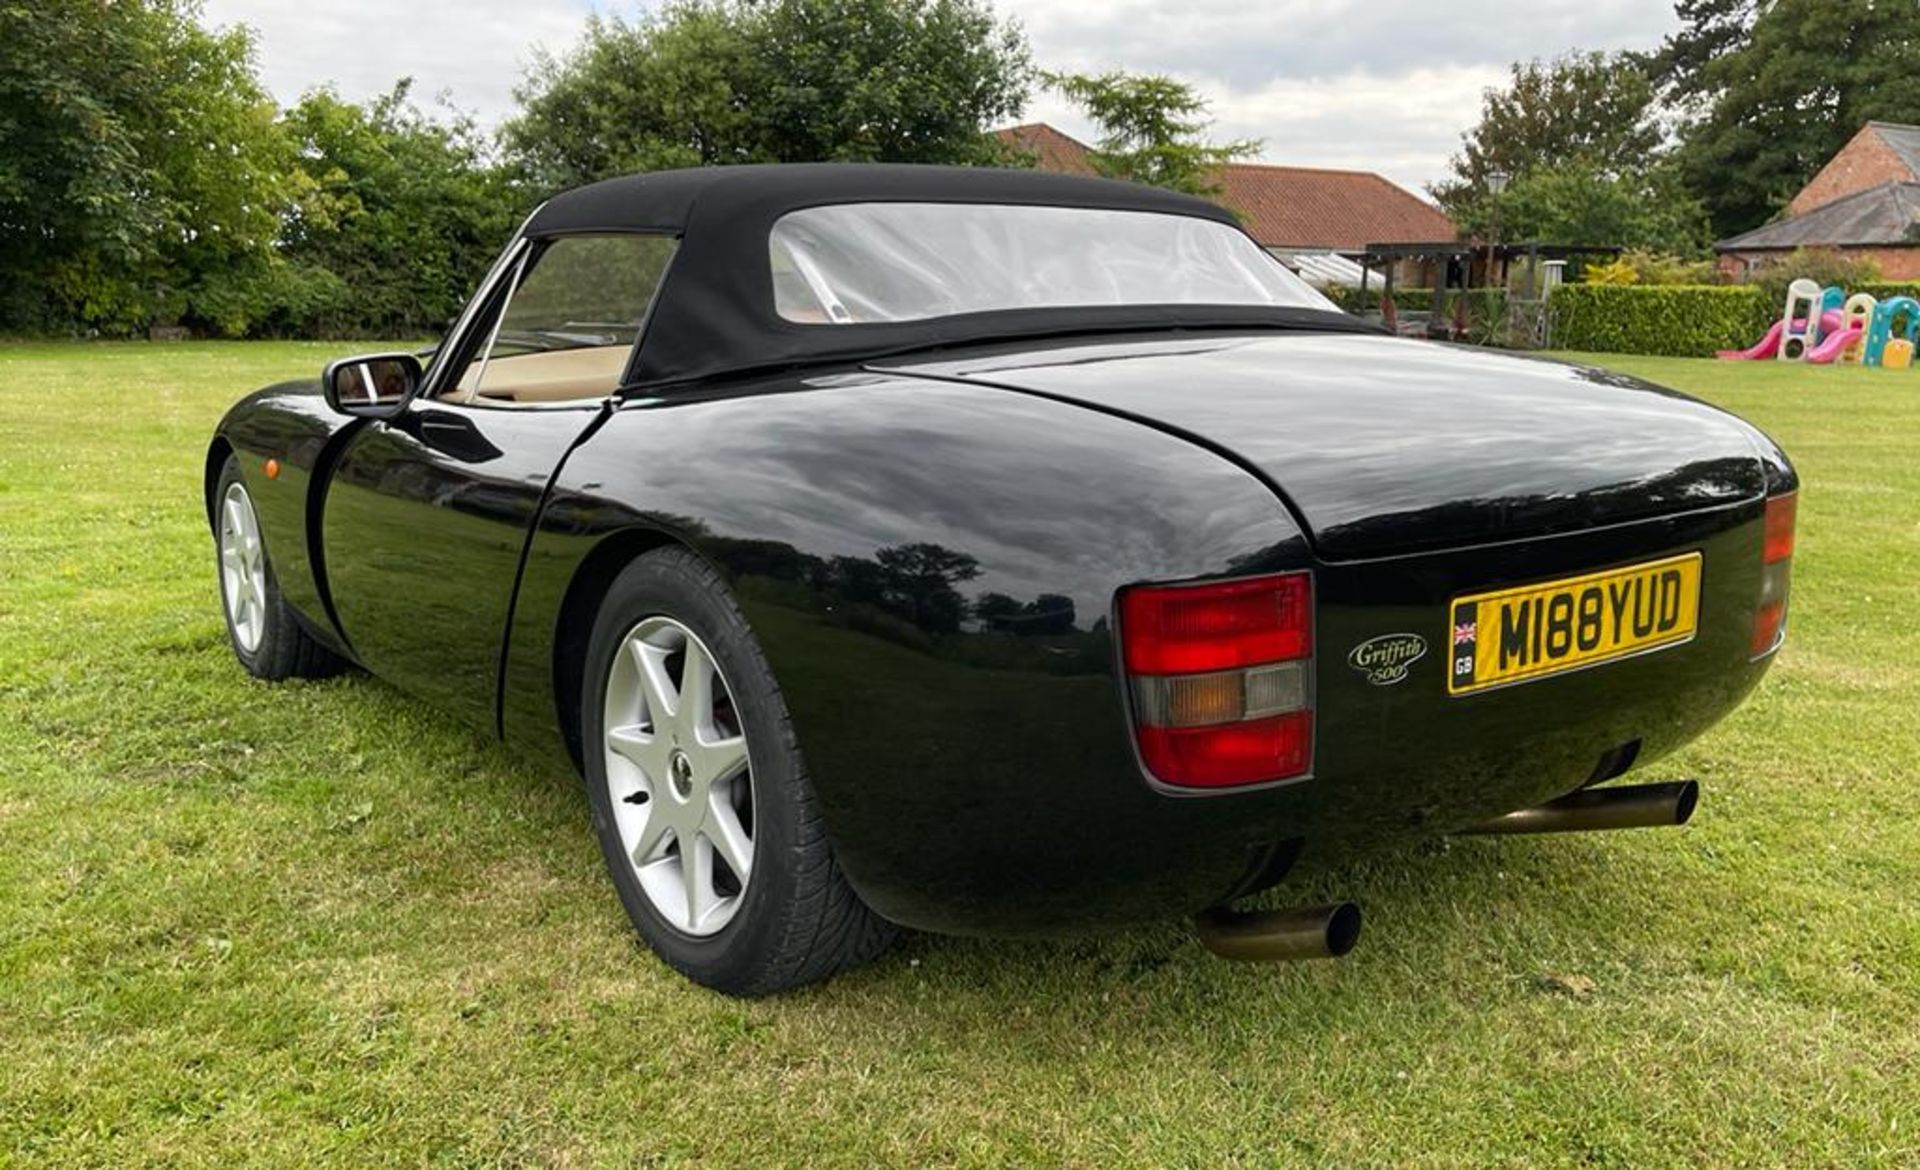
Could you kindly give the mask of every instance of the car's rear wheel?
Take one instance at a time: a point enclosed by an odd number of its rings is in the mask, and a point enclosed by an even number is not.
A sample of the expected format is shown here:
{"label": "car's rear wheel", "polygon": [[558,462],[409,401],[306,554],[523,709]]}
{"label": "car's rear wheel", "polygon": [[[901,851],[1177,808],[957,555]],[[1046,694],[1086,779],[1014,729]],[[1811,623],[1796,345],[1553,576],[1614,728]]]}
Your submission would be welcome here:
{"label": "car's rear wheel", "polygon": [[309,635],[283,599],[267,556],[258,518],[236,456],[228,456],[216,489],[214,522],[221,594],[230,642],[237,658],[251,675],[268,680],[332,675],[342,669],[346,663]]}
{"label": "car's rear wheel", "polygon": [[686,551],[666,548],[640,557],[613,582],[596,620],[588,648],[580,716],[593,822],[620,899],[641,936],[665,961],[698,982],[733,995],[762,995],[825,978],[884,950],[894,932],[852,892],[834,861],[778,686],[723,583],[710,567]]}

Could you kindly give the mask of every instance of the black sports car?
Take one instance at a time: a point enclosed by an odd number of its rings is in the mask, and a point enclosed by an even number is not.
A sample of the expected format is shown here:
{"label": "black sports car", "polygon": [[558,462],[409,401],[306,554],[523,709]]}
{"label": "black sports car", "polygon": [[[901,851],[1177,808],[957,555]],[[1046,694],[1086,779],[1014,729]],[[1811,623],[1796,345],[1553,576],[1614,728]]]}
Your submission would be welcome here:
{"label": "black sports car", "polygon": [[1690,740],[1731,710],[1763,675],[1784,633],[1797,475],[1778,447],[1742,420],[1676,393],[1595,369],[1394,338],[1335,310],[1208,202],[1133,185],[1025,172],[843,165],[727,168],[619,178],[557,196],[529,217],[425,368],[408,353],[355,358],[246,398],[222,421],[206,457],[205,490],[232,644],[244,667],[266,679],[359,665],[583,778],[616,890],[642,936],[672,965],[708,986],[753,995],[816,979],[875,954],[900,926],[1009,935],[1197,912],[1203,939],[1221,954],[1269,958],[1344,953],[1359,931],[1352,905],[1237,914],[1231,902],[1281,881],[1295,865],[1422,834],[1616,827],[1685,821],[1692,784],[1596,787]]}

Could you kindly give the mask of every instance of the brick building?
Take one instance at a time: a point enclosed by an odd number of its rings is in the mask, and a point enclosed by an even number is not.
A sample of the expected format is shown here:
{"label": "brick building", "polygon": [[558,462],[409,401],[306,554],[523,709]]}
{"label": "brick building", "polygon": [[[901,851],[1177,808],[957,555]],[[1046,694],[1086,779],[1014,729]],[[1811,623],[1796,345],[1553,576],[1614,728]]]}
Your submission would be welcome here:
{"label": "brick building", "polygon": [[1797,248],[1826,248],[1875,263],[1888,279],[1920,279],[1920,127],[1871,121],[1793,198],[1781,220],[1715,244],[1721,272],[1729,278],[1743,278],[1752,267],[1780,258]]}
{"label": "brick building", "polygon": [[[1313,276],[1334,271],[1330,261],[1343,261],[1354,284],[1360,276],[1355,260],[1373,243],[1454,242],[1459,236],[1454,224],[1439,208],[1372,172],[1236,163],[1221,168],[1219,201],[1238,214],[1249,235],[1284,262]],[[1047,124],[1033,123],[997,131],[1002,141],[1034,157],[1039,170],[1094,175],[1087,146]],[[1409,265],[1408,277],[1422,279],[1418,265]]]}

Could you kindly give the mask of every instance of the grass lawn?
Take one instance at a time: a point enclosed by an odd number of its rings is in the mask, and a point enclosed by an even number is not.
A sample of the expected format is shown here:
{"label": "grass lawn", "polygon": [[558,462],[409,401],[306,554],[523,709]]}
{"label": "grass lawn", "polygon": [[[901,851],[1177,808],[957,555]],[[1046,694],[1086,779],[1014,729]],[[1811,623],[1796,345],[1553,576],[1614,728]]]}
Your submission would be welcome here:
{"label": "grass lawn", "polygon": [[1920,373],[1600,358],[1742,411],[1790,449],[1804,474],[1793,638],[1761,692],[1717,731],[1646,778],[1701,777],[1706,797],[1686,831],[1452,841],[1355,867],[1309,892],[1355,896],[1369,914],[1360,949],[1341,963],[1247,967],[1211,959],[1178,924],[1089,940],[1016,944],[914,937],[874,966],[798,995],[740,1004],[694,988],[637,947],[603,873],[573,779],[538,773],[367,676],[274,687],[249,682],[226,648],[199,492],[204,439],[228,402],[252,385],[316,370],[337,345],[0,346],[0,1165],[805,1165],[1916,1165],[1920,1154]]}

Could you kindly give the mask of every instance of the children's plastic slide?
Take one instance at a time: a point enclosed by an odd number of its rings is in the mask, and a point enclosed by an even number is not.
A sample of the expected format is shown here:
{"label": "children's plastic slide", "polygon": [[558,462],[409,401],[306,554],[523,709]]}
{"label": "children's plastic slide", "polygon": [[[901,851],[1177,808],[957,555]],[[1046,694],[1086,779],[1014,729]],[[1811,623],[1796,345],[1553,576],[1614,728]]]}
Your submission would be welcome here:
{"label": "children's plastic slide", "polygon": [[[1845,327],[1843,314],[1835,309],[1821,313],[1820,344],[1806,352],[1805,361],[1816,364],[1832,364],[1847,348],[1864,335],[1862,329]],[[1774,358],[1778,353],[1784,323],[1776,321],[1760,341],[1748,349],[1719,351],[1717,356],[1723,360],[1765,360]]]}
{"label": "children's plastic slide", "polygon": [[1745,350],[1723,350],[1717,352],[1717,357],[1722,360],[1769,360],[1777,355],[1784,326],[1784,322],[1776,321],[1758,343]]}
{"label": "children's plastic slide", "polygon": [[[1807,352],[1804,361],[1813,364],[1833,364],[1845,350],[1865,336],[1865,331],[1857,327],[1843,328],[1836,322],[1828,332],[1824,332],[1820,344]],[[1837,319],[1839,314],[1829,314]]]}

